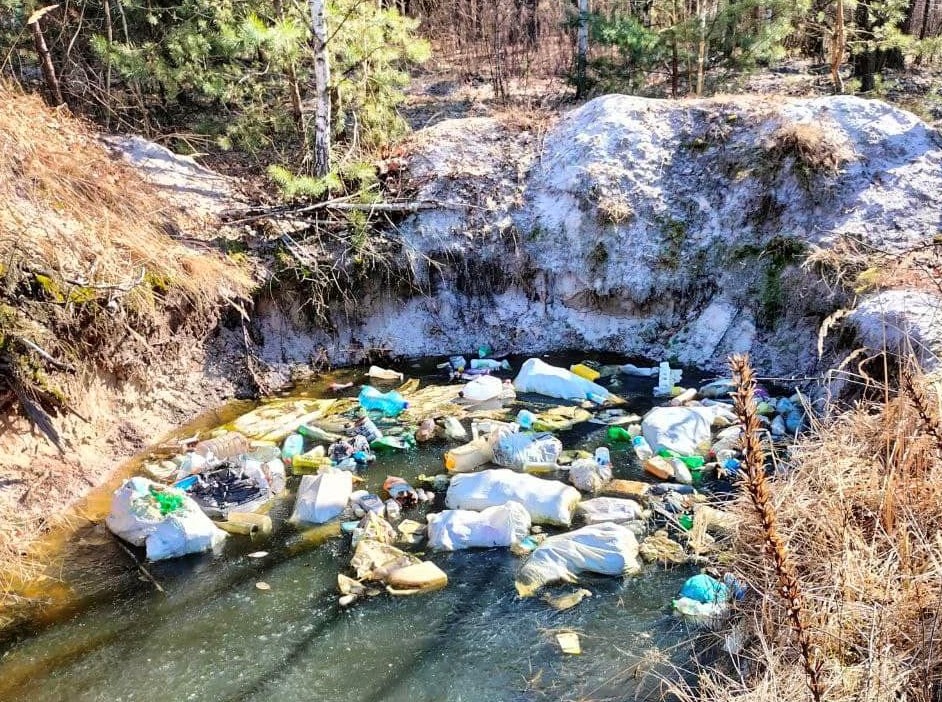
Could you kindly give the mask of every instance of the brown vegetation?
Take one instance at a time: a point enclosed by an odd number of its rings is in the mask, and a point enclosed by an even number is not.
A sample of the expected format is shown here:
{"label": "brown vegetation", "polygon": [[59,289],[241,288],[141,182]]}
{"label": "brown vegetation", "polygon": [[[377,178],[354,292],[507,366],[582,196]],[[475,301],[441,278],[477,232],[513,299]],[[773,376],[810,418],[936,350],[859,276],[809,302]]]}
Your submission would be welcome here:
{"label": "brown vegetation", "polygon": [[[91,419],[81,433],[83,446],[71,446],[62,428],[71,417],[96,411],[93,398],[103,405],[108,395],[96,380],[106,376],[111,392],[119,394],[128,382],[145,389],[168,368],[175,368],[215,325],[223,305],[246,295],[252,282],[239,267],[207,246],[197,250],[180,233],[191,224],[182,212],[169,206],[131,169],[107,153],[89,129],[63,111],[46,108],[39,99],[0,85],[0,421],[0,454],[5,456],[0,498],[0,602],[14,578],[27,572],[27,543],[48,528],[53,514],[103,477],[97,473],[111,467],[121,441]],[[63,453],[58,460],[41,454],[16,414],[22,410]],[[107,429],[124,426],[130,408],[126,406],[108,418]],[[149,430],[156,430],[160,421],[151,419]],[[100,449],[105,438],[112,446]],[[124,445],[135,444],[133,435]]]}
{"label": "brown vegetation", "polygon": [[[942,619],[942,483],[937,386],[909,365],[890,385],[876,385],[872,377],[859,380],[880,394],[815,425],[811,434],[798,442],[776,476],[767,480],[767,504],[788,559],[794,564],[794,585],[804,598],[801,608],[785,591],[777,556],[769,557],[767,519],[757,520],[753,493],[746,489],[732,508],[745,520],[736,542],[737,566],[753,590],[739,608],[732,627],[719,633],[733,654],[700,671],[698,693],[685,692],[684,698],[754,701],[808,699],[808,688],[820,684],[821,698],[838,702],[854,700],[937,700],[942,689]],[[794,636],[794,623],[800,610],[807,636]]]}

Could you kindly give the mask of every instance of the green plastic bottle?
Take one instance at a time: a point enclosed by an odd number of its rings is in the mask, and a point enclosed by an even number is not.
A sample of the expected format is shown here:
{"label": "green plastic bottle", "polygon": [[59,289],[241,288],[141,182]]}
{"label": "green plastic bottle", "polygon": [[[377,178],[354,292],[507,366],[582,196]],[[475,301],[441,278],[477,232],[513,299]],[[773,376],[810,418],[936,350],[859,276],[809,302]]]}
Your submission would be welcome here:
{"label": "green plastic bottle", "polygon": [[620,426],[610,426],[607,431],[608,440],[617,441],[632,442],[633,438],[629,432]]}

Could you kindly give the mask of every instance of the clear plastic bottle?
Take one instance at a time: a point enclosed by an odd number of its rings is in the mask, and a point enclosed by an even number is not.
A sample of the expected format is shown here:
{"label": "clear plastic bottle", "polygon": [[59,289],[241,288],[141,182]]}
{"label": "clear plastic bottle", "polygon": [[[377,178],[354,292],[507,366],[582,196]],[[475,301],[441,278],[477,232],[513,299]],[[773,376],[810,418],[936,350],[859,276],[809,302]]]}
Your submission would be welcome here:
{"label": "clear plastic bottle", "polygon": [[386,516],[389,521],[399,521],[401,514],[401,507],[395,499],[389,498],[385,503]]}
{"label": "clear plastic bottle", "polygon": [[224,435],[197,443],[194,448],[194,452],[205,458],[212,457],[219,460],[230,458],[249,452],[251,448],[249,443],[245,436],[237,432],[229,432]]}
{"label": "clear plastic bottle", "polygon": [[642,434],[632,439],[632,444],[636,455],[641,461],[645,461],[651,458],[654,454],[653,450]]}

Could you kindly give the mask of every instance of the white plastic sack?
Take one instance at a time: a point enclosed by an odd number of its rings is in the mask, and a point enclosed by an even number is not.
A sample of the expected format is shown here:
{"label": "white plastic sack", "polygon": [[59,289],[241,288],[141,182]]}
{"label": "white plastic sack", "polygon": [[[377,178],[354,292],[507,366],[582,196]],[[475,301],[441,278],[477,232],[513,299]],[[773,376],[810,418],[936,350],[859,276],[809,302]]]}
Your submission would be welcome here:
{"label": "white plastic sack", "polygon": [[135,477],[126,481],[114,493],[110,512],[106,519],[106,526],[118,537],[136,546],[145,545],[148,560],[161,560],[211,550],[223,542],[226,536],[187,494],[178,491],[182,499],[181,508],[169,515],[161,515],[159,506],[150,495],[150,487],[156,484],[146,478]]}
{"label": "white plastic sack", "polygon": [[531,596],[544,585],[558,581],[575,582],[578,575],[583,572],[591,572],[606,575],[624,575],[637,573],[641,568],[638,558],[638,544],[634,533],[626,527],[612,522],[606,522],[580,528],[574,531],[550,537],[537,547],[517,575],[515,585],[519,595],[523,597]]}
{"label": "white plastic sack", "polygon": [[147,560],[155,561],[214,550],[226,538],[226,533],[219,529],[194,503],[193,510],[167,516],[147,538],[145,543]]}
{"label": "white plastic sack", "polygon": [[581,501],[577,508],[577,514],[588,524],[593,524],[605,522],[617,522],[637,520],[643,518],[643,509],[636,501],[622,498],[600,497]]}
{"label": "white plastic sack", "polygon": [[291,521],[317,524],[326,522],[338,516],[346,507],[352,492],[352,472],[332,469],[317,475],[303,475],[301,481]]}
{"label": "white plastic sack", "polygon": [[462,397],[467,400],[477,402],[481,402],[500,397],[503,390],[503,385],[501,379],[487,375],[483,375],[467,383],[462,390]]}
{"label": "white plastic sack", "polygon": [[536,393],[556,398],[571,400],[585,400],[591,395],[608,399],[610,392],[601,386],[577,375],[566,369],[552,366],[536,358],[526,360],[514,381],[514,386],[518,392],[527,392]]}
{"label": "white plastic sack", "polygon": [[655,453],[663,449],[674,451],[682,455],[705,455],[709,450],[711,442],[711,426],[716,413],[713,407],[656,407],[646,414],[642,420],[642,431],[645,439]]}
{"label": "white plastic sack", "polygon": [[581,497],[576,489],[559,481],[542,479],[535,476],[506,469],[489,469],[480,472],[456,474],[451,480],[446,495],[446,507],[450,509],[481,510],[515,501],[523,505],[529,513],[533,523],[544,523],[570,526],[573,512]]}
{"label": "white plastic sack", "polygon": [[603,466],[594,459],[578,459],[572,463],[569,472],[569,480],[575,487],[584,492],[594,493],[599,491],[606,483],[612,479],[612,470],[610,466]]}
{"label": "white plastic sack", "polygon": [[106,518],[106,525],[112,533],[135,546],[142,546],[148,537],[164,519],[155,503],[145,499],[153,482],[143,477],[135,477],[126,481],[114,492],[110,512]]}
{"label": "white plastic sack", "polygon": [[526,433],[496,433],[491,435],[497,437],[492,446],[493,456],[492,461],[497,465],[514,468],[519,470],[529,463],[556,463],[563,449],[562,442],[550,433]]}
{"label": "white plastic sack", "polygon": [[523,505],[515,501],[510,501],[503,505],[491,507],[480,512],[468,510],[446,510],[442,512],[428,515],[428,546],[433,549],[451,551],[472,548],[504,547],[520,541],[528,535],[531,524],[530,515]]}

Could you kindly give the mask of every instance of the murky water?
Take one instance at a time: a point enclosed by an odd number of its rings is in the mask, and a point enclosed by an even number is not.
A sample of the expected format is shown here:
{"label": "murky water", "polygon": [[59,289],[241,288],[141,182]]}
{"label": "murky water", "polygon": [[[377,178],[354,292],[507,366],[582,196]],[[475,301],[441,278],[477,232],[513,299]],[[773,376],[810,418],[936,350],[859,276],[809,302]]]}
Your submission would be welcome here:
{"label": "murky water", "polygon": [[[449,576],[448,588],[424,596],[397,598],[381,595],[342,611],[337,605],[336,574],[347,571],[350,553],[335,524],[300,532],[286,523],[294,499],[289,494],[273,505],[274,534],[256,541],[231,535],[222,553],[146,565],[164,592],[158,591],[101,525],[83,526],[71,537],[60,560],[61,578],[70,593],[0,649],[0,700],[53,701],[207,700],[239,702],[253,700],[426,701],[605,699],[657,698],[659,658],[682,658],[683,626],[670,616],[668,606],[683,580],[695,571],[689,567],[667,570],[648,566],[641,575],[624,579],[589,577],[582,584],[594,593],[574,609],[558,613],[539,599],[520,600],[514,592],[513,577],[522,560],[501,549],[429,555]],[[410,453],[380,457],[365,474],[368,488],[377,492],[386,475],[414,476],[442,472],[443,444],[434,444]],[[566,448],[593,448],[604,443],[605,427],[585,423],[560,436]],[[652,381],[624,378],[619,393],[629,399],[629,410],[642,412],[652,405]],[[583,655],[570,657],[559,652],[552,633],[563,628],[581,633]],[[616,476],[640,480],[641,471],[626,449],[611,449]],[[110,493],[102,490],[83,507],[94,516],[108,503]],[[223,409],[206,422],[221,423],[246,406]],[[269,551],[263,559],[248,558],[248,552]],[[257,581],[268,582],[270,591],[257,590]]]}

